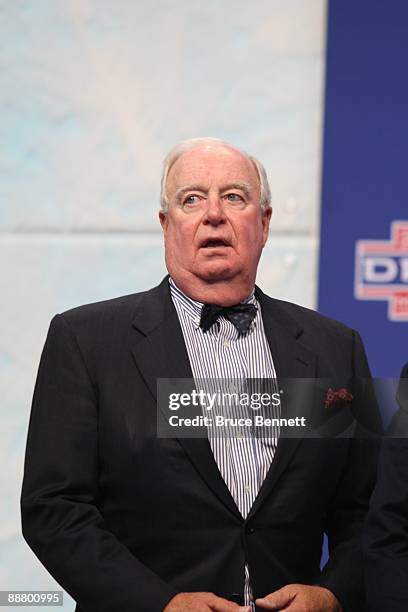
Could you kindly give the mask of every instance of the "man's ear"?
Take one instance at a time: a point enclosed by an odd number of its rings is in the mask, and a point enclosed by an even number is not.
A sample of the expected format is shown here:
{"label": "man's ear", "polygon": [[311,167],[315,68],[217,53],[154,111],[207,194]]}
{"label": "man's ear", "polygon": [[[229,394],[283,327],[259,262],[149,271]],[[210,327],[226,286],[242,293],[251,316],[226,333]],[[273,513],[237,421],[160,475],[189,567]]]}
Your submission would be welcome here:
{"label": "man's ear", "polygon": [[262,246],[264,247],[267,241],[269,234],[269,227],[272,214],[272,207],[269,206],[262,214],[263,236],[263,241]]}
{"label": "man's ear", "polygon": [[166,232],[168,223],[168,216],[166,212],[162,211],[159,212],[159,217],[160,223],[164,232]]}

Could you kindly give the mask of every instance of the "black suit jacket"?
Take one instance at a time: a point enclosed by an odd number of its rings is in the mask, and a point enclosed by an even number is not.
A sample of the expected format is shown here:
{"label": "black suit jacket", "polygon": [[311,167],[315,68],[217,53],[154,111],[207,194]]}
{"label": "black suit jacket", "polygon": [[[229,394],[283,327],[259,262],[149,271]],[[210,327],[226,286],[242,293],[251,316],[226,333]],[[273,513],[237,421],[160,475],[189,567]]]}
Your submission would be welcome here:
{"label": "black suit jacket", "polygon": [[401,408],[394,416],[388,430],[388,436],[383,440],[378,467],[378,478],[371,502],[370,509],[365,527],[365,569],[368,599],[371,612],[406,612],[408,608],[408,363],[402,369],[397,398]]}
{"label": "black suit jacket", "polygon": [[[179,591],[212,591],[221,596],[243,601],[244,562],[248,561],[256,597],[263,596],[290,582],[316,584],[332,589],[346,610],[360,610],[364,600],[360,536],[375,475],[376,451],[372,440],[281,438],[270,469],[246,521],[242,518],[217,468],[207,439],[160,439],[156,433],[156,378],[161,377],[193,377],[178,318],[170,296],[167,278],[150,291],[76,308],[53,318],[41,358],[30,419],[21,502],[23,535],[42,563],[85,612],[158,612]],[[270,298],[257,288],[265,329],[279,377],[328,377],[345,380],[355,376],[368,377],[369,371],[361,340],[355,331],[301,307]],[[320,566],[323,532],[329,536],[330,560],[321,573]],[[374,400],[363,401],[356,390],[354,405],[377,415]],[[323,396],[315,411],[323,410]]]}

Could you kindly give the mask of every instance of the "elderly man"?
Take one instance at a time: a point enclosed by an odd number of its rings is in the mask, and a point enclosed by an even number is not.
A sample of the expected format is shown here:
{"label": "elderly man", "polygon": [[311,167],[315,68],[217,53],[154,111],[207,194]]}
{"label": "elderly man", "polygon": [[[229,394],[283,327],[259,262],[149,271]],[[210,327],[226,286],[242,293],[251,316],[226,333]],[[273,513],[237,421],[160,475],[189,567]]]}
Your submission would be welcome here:
{"label": "elderly man", "polygon": [[[221,379],[225,378],[278,380],[287,377],[366,377],[370,374],[359,334],[312,311],[267,297],[255,284],[258,261],[268,236],[271,213],[269,187],[263,165],[239,149],[217,139],[195,139],[180,144],[168,154],[163,174],[160,219],[164,234],[168,275],[157,288],[144,292],[76,308],[54,317],[45,343],[33,399],[21,503],[24,536],[43,564],[77,602],[77,612],[232,612],[245,609],[331,612],[362,609],[363,599],[360,534],[374,478],[375,453],[367,439],[312,440],[279,436],[274,430],[269,437],[229,438],[158,437],[157,432],[156,391],[158,378]],[[321,571],[320,560],[324,531],[329,536],[330,559]]]}

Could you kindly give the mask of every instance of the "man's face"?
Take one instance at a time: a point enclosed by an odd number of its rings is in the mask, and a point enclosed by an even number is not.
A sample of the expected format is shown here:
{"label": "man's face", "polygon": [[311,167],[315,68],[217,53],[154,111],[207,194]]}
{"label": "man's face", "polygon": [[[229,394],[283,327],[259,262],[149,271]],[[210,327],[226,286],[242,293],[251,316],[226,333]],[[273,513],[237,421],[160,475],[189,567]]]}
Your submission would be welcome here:
{"label": "man's face", "polygon": [[207,145],[198,147],[183,154],[172,166],[168,175],[166,193],[169,204],[167,213],[160,213],[160,220],[164,231],[165,241],[166,264],[170,274],[177,282],[177,278],[206,281],[226,281],[234,279],[252,285],[255,281],[256,271],[260,255],[268,236],[271,208],[262,213],[260,206],[260,188],[258,176],[253,164],[237,151],[228,147],[219,145]]}

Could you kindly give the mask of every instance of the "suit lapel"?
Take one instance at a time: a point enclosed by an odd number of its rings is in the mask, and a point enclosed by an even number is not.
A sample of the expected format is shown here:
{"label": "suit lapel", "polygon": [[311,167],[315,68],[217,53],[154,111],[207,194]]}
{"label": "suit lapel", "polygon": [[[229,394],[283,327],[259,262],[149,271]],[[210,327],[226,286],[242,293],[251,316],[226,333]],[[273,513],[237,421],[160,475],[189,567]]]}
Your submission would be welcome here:
{"label": "suit lapel", "polygon": [[[155,400],[157,401],[157,378],[193,378],[190,364],[178,316],[172,301],[167,275],[159,286],[146,293],[136,312],[132,325],[133,338],[131,351],[136,365],[141,375]],[[231,495],[220,473],[207,438],[180,438],[177,439],[182,446],[197,470],[210,488],[238,519],[243,520]],[[168,414],[163,413],[166,419]]]}
{"label": "suit lapel", "polygon": [[192,373],[179,322],[178,317],[170,297],[167,276],[159,286],[146,293],[135,314],[132,324],[133,329],[132,354],[139,371],[155,400],[157,399],[157,378],[192,378]]}
{"label": "suit lapel", "polygon": [[[273,358],[279,386],[283,391],[281,407],[281,417],[288,418],[292,415],[292,407],[285,399],[287,385],[284,379],[297,378],[315,378],[317,370],[317,358],[315,354],[304,346],[300,341],[303,333],[303,328],[285,311],[280,302],[267,296],[257,287],[256,296],[261,305],[264,328]],[[292,458],[302,440],[299,436],[294,438],[283,436],[279,438],[275,455],[268,472],[248,516],[248,520],[255,513],[270,493]]]}

